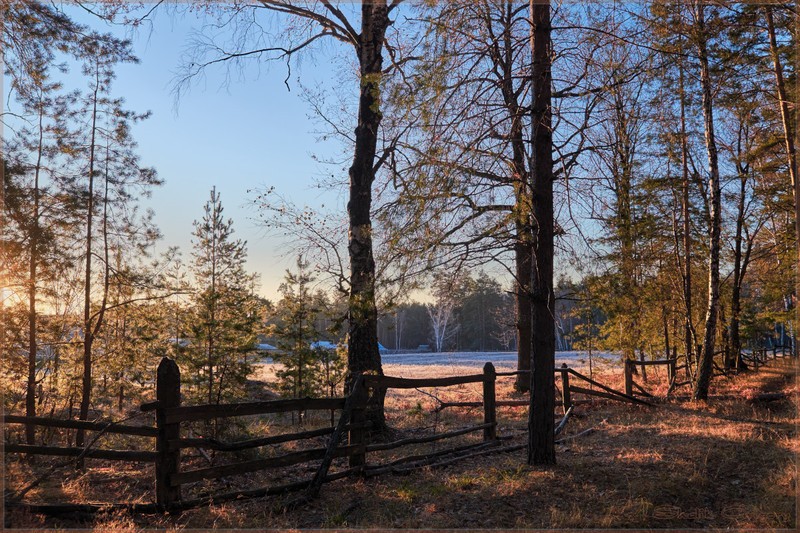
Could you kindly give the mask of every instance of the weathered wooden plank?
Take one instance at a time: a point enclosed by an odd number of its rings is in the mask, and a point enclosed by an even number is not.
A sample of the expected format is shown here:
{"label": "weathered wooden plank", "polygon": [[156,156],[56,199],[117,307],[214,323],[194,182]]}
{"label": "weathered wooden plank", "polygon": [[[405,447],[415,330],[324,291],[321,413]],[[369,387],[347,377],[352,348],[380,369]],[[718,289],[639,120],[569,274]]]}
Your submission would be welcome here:
{"label": "weathered wooden plank", "polygon": [[439,457],[452,454],[457,454],[468,451],[501,445],[499,440],[497,441],[485,442],[483,441],[476,443],[455,447],[445,449],[434,452],[403,457],[393,461],[384,465],[367,465],[364,472],[365,476],[370,477],[390,472],[398,465],[423,461],[427,461],[435,457]]}
{"label": "weathered wooden plank", "polygon": [[[579,378],[613,395],[615,395],[633,402],[645,405],[652,406],[652,404],[648,402],[624,393],[617,391],[598,382],[570,368],[569,372]],[[571,386],[572,390],[576,390],[576,386]]]}
{"label": "weathered wooden plank", "polygon": [[[520,370],[516,371],[512,371],[502,372],[495,373],[497,377],[507,377],[521,375],[526,375],[530,374],[530,370]],[[566,371],[563,367],[558,367],[554,369],[554,373],[562,373]]]}
{"label": "weathered wooden plank", "polygon": [[625,394],[632,397],[632,369],[631,360],[625,358],[624,363],[624,380]]}
{"label": "weathered wooden plank", "polygon": [[[266,486],[253,489],[241,490],[218,494],[190,500],[185,500],[177,503],[174,508],[184,510],[203,506],[213,503],[217,504],[229,501],[263,497],[268,496],[279,495],[302,490],[307,489],[313,480],[303,480],[282,485],[274,486]],[[323,482],[325,483],[337,480],[351,475],[362,470],[359,468],[349,469],[326,475]]]}
{"label": "weathered wooden plank", "polygon": [[668,365],[672,362],[672,359],[665,359],[663,360],[653,360],[645,361],[631,360],[629,364],[640,366]]}
{"label": "weathered wooden plank", "polygon": [[488,449],[484,449],[470,453],[458,455],[438,462],[428,461],[400,468],[393,469],[393,474],[405,475],[416,469],[424,467],[435,468],[440,468],[467,459],[488,454],[509,452],[524,448],[528,444],[504,447],[501,447],[499,441],[490,441],[484,443]]}
{"label": "weathered wooden plank", "polygon": [[345,398],[300,398],[296,399],[290,399],[228,404],[211,404],[170,408],[165,408],[165,418],[167,423],[202,420],[217,418],[287,412],[302,410],[321,410],[340,409],[344,406]]}
{"label": "weathered wooden plank", "polygon": [[432,457],[404,467],[389,467],[392,474],[399,475],[405,475],[409,474],[414,470],[425,467],[436,468],[446,466],[455,462],[459,461],[487,453],[487,448],[491,451],[497,451],[500,447],[500,441],[485,441],[478,447],[472,453],[460,454],[453,454],[454,456],[448,459],[438,461]]}
{"label": "weathered wooden plank", "polygon": [[523,370],[519,371],[513,371],[501,372],[497,372],[496,376],[499,377],[508,377],[522,375],[530,374],[530,370]]}
{"label": "weathered wooden plank", "polygon": [[572,392],[609,399],[619,401],[623,401],[626,399],[616,395],[600,391],[589,389],[584,388],[572,385]]}
{"label": "weathered wooden plank", "polygon": [[[483,402],[479,402],[441,402],[435,411],[440,411],[449,407],[468,407],[478,408],[483,406]],[[499,400],[495,402],[497,407],[528,407],[530,404],[529,400]],[[588,400],[570,400],[572,405],[579,405],[589,403],[591,402]],[[558,408],[564,404],[561,400],[557,400],[554,405]]]}
{"label": "weathered wooden plank", "polygon": [[[204,479],[213,479],[229,475],[238,475],[271,468],[286,466],[322,459],[325,455],[327,448],[315,448],[274,457],[247,461],[226,465],[212,467],[173,474],[170,479],[170,484],[175,486]],[[363,446],[341,446],[334,451],[334,457],[343,457],[358,453],[363,453]]]}
{"label": "weathered wooden plank", "polygon": [[485,428],[483,432],[484,441],[493,441],[497,439],[496,425],[496,371],[494,366],[490,361],[484,364],[483,373],[483,380],[484,424]]}
{"label": "weathered wooden plank", "polygon": [[156,401],[147,402],[140,405],[140,410],[143,412],[148,412],[156,410],[159,406],[160,405],[157,399]]}
{"label": "weathered wooden plank", "polygon": [[[88,514],[118,510],[126,510],[133,513],[159,513],[163,511],[154,503],[70,504],[39,504],[9,503],[6,507],[23,508],[32,513],[54,515],[77,513]],[[282,485],[274,486],[268,486],[251,489],[235,491],[175,502],[172,508],[174,510],[186,510],[204,506],[215,503],[277,495],[303,490],[309,485],[310,480],[303,480]],[[361,469],[349,469],[325,476],[324,482],[331,482],[351,475]]]}
{"label": "weathered wooden plank", "polygon": [[[466,401],[464,402],[441,402],[439,406],[436,408],[437,412],[449,407],[471,407],[478,408],[483,407],[483,401]],[[529,400],[497,400],[495,403],[496,406],[529,406]]]}
{"label": "weathered wooden plank", "polygon": [[562,406],[564,410],[565,418],[569,409],[571,406],[571,401],[569,379],[569,374],[567,365],[564,362],[561,367],[562,371],[561,375],[562,381]]}
{"label": "weathered wooden plank", "polygon": [[197,448],[208,449],[220,451],[237,451],[298,440],[306,439],[332,434],[335,428],[328,427],[308,431],[284,434],[267,437],[231,442],[226,442],[211,438],[183,438],[169,442],[169,449]]}
{"label": "weathered wooden plank", "polygon": [[559,435],[563,430],[567,423],[571,414],[572,414],[574,406],[570,405],[565,413],[563,418],[555,428],[554,433],[555,436]]}
{"label": "weathered wooden plank", "polygon": [[617,401],[627,401],[633,403],[643,403],[648,405],[652,405],[636,398],[634,398],[625,396],[627,395],[609,393],[593,390],[575,386],[571,386],[572,391],[577,393],[609,399]]}
{"label": "weathered wooden plank", "polygon": [[430,387],[440,387],[457,385],[461,384],[482,382],[484,378],[483,374],[475,374],[473,375],[456,376],[439,378],[404,378],[388,376],[369,375],[365,375],[365,381],[368,387],[380,387],[387,388],[408,389]]}
{"label": "weathered wooden plank", "polygon": [[181,499],[181,489],[179,485],[170,485],[170,478],[179,471],[180,463],[180,449],[174,450],[169,450],[169,441],[180,439],[180,426],[177,421],[171,422],[166,421],[165,410],[179,408],[181,404],[181,385],[179,368],[173,359],[167,357],[163,357],[157,369],[156,395],[158,404],[156,410],[156,423],[158,430],[156,445],[158,456],[155,469],[156,504],[164,510],[171,511],[172,506]]}
{"label": "weathered wooden plank", "polygon": [[112,433],[139,436],[155,437],[157,434],[157,429],[153,427],[143,426],[133,426],[123,425],[106,422],[97,422],[59,419],[42,417],[30,417],[6,414],[2,416],[5,424],[31,424],[39,426],[100,431],[107,433]]}
{"label": "weathered wooden plank", "polygon": [[[4,448],[6,453],[23,453],[37,455],[76,457],[80,456],[84,450],[83,448],[65,447],[41,446],[18,444],[6,444]],[[88,458],[127,461],[155,462],[157,458],[157,453],[148,451],[108,450],[92,449],[88,449],[84,456]]]}
{"label": "weathered wooden plank", "polygon": [[[254,439],[250,439],[242,441],[226,442],[211,438],[183,438],[169,442],[169,450],[190,448],[211,449],[219,451],[237,451],[298,440],[302,440],[322,436],[328,435],[334,432],[334,427],[328,427],[300,432],[290,433]],[[371,422],[367,421],[359,424],[349,424],[345,426],[345,430],[357,428],[364,429],[371,427]]]}
{"label": "weathered wooden plank", "polygon": [[[367,400],[361,400],[366,393],[366,389],[364,385],[363,374],[357,377],[347,398],[339,420],[330,440],[325,454],[315,474],[304,495],[304,499],[316,498],[327,475],[337,448],[347,426],[356,407],[361,407]],[[349,460],[352,467],[359,468],[365,463],[365,453],[351,454]],[[364,441],[358,443],[360,450],[364,449]],[[361,420],[356,420],[358,426],[362,425]]]}
{"label": "weathered wooden plank", "polygon": [[637,383],[634,381],[632,381],[632,385],[643,395],[647,397],[653,397],[653,395],[651,394],[642,387]]}
{"label": "weathered wooden plank", "polygon": [[89,503],[77,504],[72,503],[42,504],[32,504],[20,502],[6,502],[7,508],[20,508],[35,514],[55,515],[74,514],[93,514],[99,512],[108,512],[112,511],[123,510],[134,513],[160,513],[161,511],[155,503],[99,503],[93,504]]}
{"label": "weathered wooden plank", "polygon": [[496,421],[468,427],[443,433],[420,437],[413,437],[399,440],[387,443],[381,443],[366,445],[366,452],[372,452],[389,450],[412,444],[418,444],[437,441],[462,435],[473,432],[484,430],[496,425]]}

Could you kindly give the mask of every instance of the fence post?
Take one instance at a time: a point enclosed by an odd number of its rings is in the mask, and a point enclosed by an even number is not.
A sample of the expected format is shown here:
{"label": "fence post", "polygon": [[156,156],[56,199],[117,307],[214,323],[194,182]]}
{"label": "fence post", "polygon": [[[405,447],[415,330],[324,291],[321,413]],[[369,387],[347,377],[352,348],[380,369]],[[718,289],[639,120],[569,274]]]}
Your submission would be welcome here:
{"label": "fence post", "polygon": [[[352,408],[350,416],[350,423],[353,427],[350,428],[348,435],[348,445],[365,445],[365,432],[362,426],[365,420],[365,412],[369,396],[368,395],[367,386],[364,379],[355,378],[354,382],[354,386],[350,393],[352,396]],[[349,467],[355,467],[362,466],[366,463],[365,453],[349,455]]]}
{"label": "fence post", "polygon": [[564,413],[565,415],[571,405],[571,398],[569,386],[569,374],[566,369],[568,368],[566,363],[562,363],[561,369],[562,393],[562,401]]}
{"label": "fence post", "polygon": [[180,383],[180,371],[174,360],[164,356],[159,365],[157,371],[156,396],[157,400],[156,415],[157,434],[156,443],[156,449],[158,456],[155,468],[156,482],[156,503],[163,510],[170,510],[173,504],[181,499],[181,493],[180,486],[170,486],[170,477],[178,472],[180,459],[180,449],[172,450],[168,448],[169,441],[179,439],[180,429],[179,423],[166,424],[165,409],[181,406]]}
{"label": "fence post", "polygon": [[676,374],[676,358],[671,358],[667,366],[668,374],[668,380],[670,385],[674,382]]}
{"label": "fence post", "polygon": [[491,423],[495,425],[484,429],[483,435],[485,441],[493,441],[497,439],[496,416],[496,391],[495,387],[496,377],[496,373],[494,365],[490,362],[486,362],[483,369],[484,378],[483,383],[484,423],[488,424]]}
{"label": "fence post", "polygon": [[631,397],[633,394],[632,365],[631,362],[627,357],[624,361],[624,371],[625,393]]}

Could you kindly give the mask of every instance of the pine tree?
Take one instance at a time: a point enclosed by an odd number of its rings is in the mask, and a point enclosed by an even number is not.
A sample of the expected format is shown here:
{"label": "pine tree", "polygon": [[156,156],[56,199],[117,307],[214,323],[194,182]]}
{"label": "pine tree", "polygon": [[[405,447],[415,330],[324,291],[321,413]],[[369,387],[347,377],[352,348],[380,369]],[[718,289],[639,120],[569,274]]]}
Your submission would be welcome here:
{"label": "pine tree", "polygon": [[233,219],[224,219],[220,194],[213,188],[205,205],[203,219],[194,222],[192,264],[196,291],[193,300],[192,342],[186,354],[189,363],[196,371],[196,395],[205,399],[209,404],[220,403],[223,398],[242,397],[250,367],[245,356],[253,350],[256,328],[260,320],[258,300],[252,293],[255,277],[245,271],[246,242],[234,238]]}
{"label": "pine tree", "polygon": [[[93,343],[103,329],[113,277],[120,277],[111,267],[111,246],[136,251],[136,255],[145,255],[145,250],[159,235],[151,223],[152,212],[139,217],[135,199],[149,195],[151,188],[161,183],[153,169],[140,166],[135,143],[131,135],[131,124],[147,117],[149,113],[139,114],[123,109],[123,99],[110,97],[116,66],[122,63],[139,61],[131,52],[131,42],[91,31],[81,39],[83,73],[88,79],[88,89],[80,99],[81,107],[73,114],[60,139],[62,152],[74,158],[83,181],[75,179],[75,193],[84,202],[83,211],[84,215],[83,343],[81,399],[79,416],[82,421],[88,418],[93,386]],[[84,433],[78,430],[76,444],[83,445]],[[95,266],[100,262],[99,277]]]}
{"label": "pine tree", "polygon": [[[284,396],[298,398],[303,397],[334,396],[337,387],[344,378],[346,357],[343,346],[333,350],[315,343],[326,336],[330,332],[323,331],[319,326],[322,317],[330,312],[326,296],[323,292],[312,293],[310,285],[315,281],[309,269],[309,264],[298,255],[295,272],[287,270],[284,280],[279,289],[282,297],[277,306],[276,322],[271,327],[270,334],[276,338],[276,345],[282,353],[274,358],[283,366],[276,373],[279,390]],[[297,416],[302,424],[303,416],[302,410]]]}
{"label": "pine tree", "polygon": [[[27,359],[26,416],[36,416],[37,375],[43,366],[37,362],[42,346],[40,337],[44,332],[40,320],[42,309],[48,304],[47,284],[56,279],[69,264],[70,254],[62,244],[75,215],[65,208],[65,199],[60,190],[62,179],[58,157],[57,139],[60,129],[58,117],[65,112],[66,100],[60,92],[61,85],[48,79],[44,68],[39,76],[32,80],[24,91],[16,91],[22,114],[30,119],[6,144],[6,156],[14,162],[6,176],[4,210],[8,216],[9,226],[4,225],[4,247],[9,260],[4,269],[9,274],[4,284],[9,288],[15,287],[27,294]],[[29,425],[26,429],[26,441],[33,445],[34,427]]]}
{"label": "pine tree", "polygon": [[297,257],[296,272],[287,271],[278,291],[283,295],[278,304],[278,322],[273,327],[271,333],[277,340],[277,346],[283,353],[275,359],[284,367],[276,372],[279,381],[278,386],[284,396],[297,398],[316,396],[315,383],[315,375],[316,354],[312,344],[319,339],[314,325],[316,314],[320,311],[316,306],[309,285],[315,280],[308,269],[308,263],[303,261],[302,257]]}

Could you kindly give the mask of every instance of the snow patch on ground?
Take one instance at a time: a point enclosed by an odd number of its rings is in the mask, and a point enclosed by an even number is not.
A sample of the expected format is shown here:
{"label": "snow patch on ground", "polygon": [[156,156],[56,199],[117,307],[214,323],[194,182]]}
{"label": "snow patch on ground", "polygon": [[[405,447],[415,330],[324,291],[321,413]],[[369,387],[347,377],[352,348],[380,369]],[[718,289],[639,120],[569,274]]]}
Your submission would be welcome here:
{"label": "snow patch on ground", "polygon": [[[392,365],[449,365],[482,368],[486,362],[492,362],[497,369],[512,370],[516,368],[517,358],[517,352],[443,352],[441,353],[422,353],[382,354],[381,359],[383,364]],[[560,366],[563,362],[574,368],[588,364],[589,357],[587,351],[564,351],[555,353],[556,365]],[[619,361],[619,355],[609,352],[592,352],[593,363],[609,364]]]}

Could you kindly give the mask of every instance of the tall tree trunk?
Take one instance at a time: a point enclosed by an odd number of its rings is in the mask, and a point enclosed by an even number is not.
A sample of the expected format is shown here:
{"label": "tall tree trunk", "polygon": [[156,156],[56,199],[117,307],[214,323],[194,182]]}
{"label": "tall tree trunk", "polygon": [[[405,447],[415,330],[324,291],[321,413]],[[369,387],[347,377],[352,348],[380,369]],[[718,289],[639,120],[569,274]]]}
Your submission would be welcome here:
{"label": "tall tree trunk", "polygon": [[696,27],[696,43],[700,68],[700,76],[704,125],[709,171],[708,195],[709,201],[709,258],[708,303],[706,312],[703,344],[694,385],[693,396],[695,400],[706,400],[712,373],[719,303],[719,287],[721,212],[721,196],[717,148],[715,138],[713,108],[705,23],[705,8],[702,0],[694,0]]}
{"label": "tall tree trunk", "polygon": [[[37,161],[34,173],[33,196],[33,210],[31,217],[28,294],[29,299],[28,318],[29,331],[28,348],[28,367],[26,393],[26,416],[31,417],[36,416],[36,360],[38,352],[37,325],[38,318],[37,309],[37,273],[39,261],[40,235],[40,172],[42,163],[44,136],[44,109],[41,100],[39,106],[38,124],[39,132],[37,151]],[[27,444],[31,445],[35,444],[35,426],[29,423],[25,428]]]}
{"label": "tall tree trunk", "polygon": [[[377,312],[375,298],[375,264],[373,254],[371,216],[372,186],[375,176],[375,161],[378,131],[382,116],[380,110],[380,86],[382,75],[382,49],[385,32],[390,23],[386,1],[362,2],[362,25],[357,50],[360,63],[360,90],[358,114],[358,124],[355,130],[355,148],[352,166],[349,170],[350,186],[347,208],[349,219],[349,242],[348,249],[351,269],[350,280],[349,314],[348,365],[350,386],[357,373],[369,372],[382,374],[382,369],[377,337]],[[366,414],[367,419],[373,423],[372,431],[383,431],[386,426],[383,408],[385,391],[375,391]]]}
{"label": "tall tree trunk", "polygon": [[220,217],[218,210],[219,203],[215,185],[211,190],[212,206],[212,220],[214,221],[211,233],[211,272],[210,317],[208,329],[207,350],[208,376],[207,388],[208,402],[209,404],[213,403],[213,392],[215,357],[216,315],[217,291],[217,251],[218,220]]}
{"label": "tall tree trunk", "polygon": [[690,187],[690,180],[688,164],[688,143],[686,126],[684,78],[684,67],[680,64],[679,81],[681,144],[682,188],[682,213],[684,257],[683,272],[683,295],[685,312],[684,335],[684,345],[687,368],[690,373],[693,359],[692,355],[694,351],[695,338],[692,314],[692,250],[689,191]]}
{"label": "tall tree trunk", "polygon": [[726,358],[726,365],[734,367],[741,354],[741,345],[739,327],[739,320],[741,309],[741,293],[743,266],[742,246],[746,198],[747,168],[739,168],[740,188],[737,209],[736,227],[734,239],[734,255],[733,282],[731,300],[730,341],[732,358]]}
{"label": "tall tree trunk", "polygon": [[662,316],[663,328],[665,351],[665,358],[670,358],[671,351],[670,347],[669,324],[667,311],[666,306],[662,305]]}
{"label": "tall tree trunk", "polygon": [[[785,147],[787,156],[794,203],[796,256],[795,277],[795,319],[796,327],[800,327],[800,306],[796,303],[800,297],[800,184],[797,179],[797,166],[794,131],[783,75],[783,70],[777,46],[774,22],[772,14],[772,6],[766,4],[765,8],[770,49],[773,65],[784,133]],[[800,354],[795,335],[793,342],[793,347],[795,358]]]}
{"label": "tall tree trunk", "polygon": [[[504,14],[503,57],[493,53],[494,64],[502,71],[502,93],[505,105],[511,118],[509,133],[512,151],[511,170],[514,186],[514,215],[516,236],[514,248],[516,273],[515,288],[518,370],[531,370],[531,309],[530,282],[532,273],[533,249],[533,240],[531,220],[532,212],[529,173],[526,167],[526,155],[523,131],[523,114],[514,85],[516,75],[513,53],[514,45],[512,38],[513,10],[513,2],[506,2]],[[528,392],[530,384],[530,376],[518,375],[515,384],[515,389],[521,392]]]}
{"label": "tall tree trunk", "polygon": [[532,329],[531,390],[528,428],[529,432],[528,464],[555,464],[554,431],[555,388],[554,379],[555,356],[553,268],[554,240],[553,178],[551,95],[551,29],[549,1],[530,0],[532,62],[532,159],[531,168],[533,220],[535,234],[533,274],[531,278],[532,296]]}
{"label": "tall tree trunk", "polygon": [[[530,281],[532,274],[532,246],[530,240],[530,225],[527,221],[523,224],[517,223],[517,241],[515,245],[516,279],[515,299],[516,307],[517,355],[517,370],[524,371],[531,369],[532,336]],[[515,383],[515,389],[520,392],[528,392],[530,387],[530,376],[522,374],[517,376]],[[530,219],[530,213],[526,218]]]}
{"label": "tall tree trunk", "polygon": [[[96,143],[98,94],[100,87],[99,68],[96,64],[95,83],[93,95],[93,102],[88,175],[87,220],[86,227],[84,297],[84,315],[83,330],[84,328],[82,392],[79,413],[79,420],[87,420],[91,397],[92,375],[92,347],[94,339],[91,314],[92,266],[92,243],[94,204],[95,144]],[[83,447],[85,434],[83,430],[77,430],[76,435],[76,446]]]}

